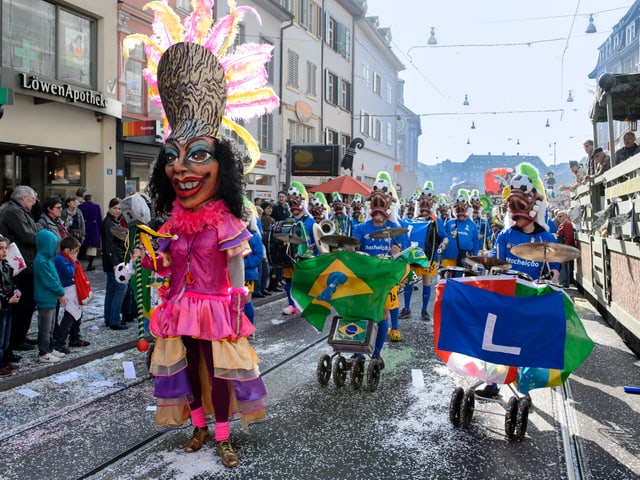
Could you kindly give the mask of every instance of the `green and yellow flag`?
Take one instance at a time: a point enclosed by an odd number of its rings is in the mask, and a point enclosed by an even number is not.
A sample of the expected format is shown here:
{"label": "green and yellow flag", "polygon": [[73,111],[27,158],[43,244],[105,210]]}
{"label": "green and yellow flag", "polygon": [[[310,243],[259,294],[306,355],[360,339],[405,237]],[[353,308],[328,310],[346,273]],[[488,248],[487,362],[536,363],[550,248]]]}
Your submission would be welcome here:
{"label": "green and yellow flag", "polygon": [[321,332],[332,306],[340,316],[346,320],[370,319],[377,322],[383,319],[385,301],[391,289],[409,273],[409,267],[405,261],[397,259],[384,259],[352,252],[338,251],[297,262],[294,268],[291,293],[294,300],[302,309],[302,316]]}

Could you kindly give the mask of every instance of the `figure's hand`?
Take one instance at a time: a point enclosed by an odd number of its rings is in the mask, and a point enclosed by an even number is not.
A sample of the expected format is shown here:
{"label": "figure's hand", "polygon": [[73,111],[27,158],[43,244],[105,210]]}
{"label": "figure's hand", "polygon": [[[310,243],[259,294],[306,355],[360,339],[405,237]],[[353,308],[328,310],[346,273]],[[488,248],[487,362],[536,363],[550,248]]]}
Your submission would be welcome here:
{"label": "figure's hand", "polygon": [[142,249],[138,248],[134,248],[131,254],[131,258],[135,261],[136,259],[141,258],[144,256],[144,252]]}
{"label": "figure's hand", "polygon": [[164,267],[168,267],[171,266],[171,257],[170,253],[166,252],[162,252],[161,254],[162,258],[162,263]]}
{"label": "figure's hand", "polygon": [[558,283],[560,273],[559,270],[557,270],[553,269],[555,270],[551,270],[551,281],[554,283]]}
{"label": "figure's hand", "polygon": [[66,305],[67,301],[66,297],[62,296],[59,296],[58,299],[61,305]]}
{"label": "figure's hand", "polygon": [[398,254],[401,250],[400,246],[396,244],[391,246],[391,254],[394,255]]}

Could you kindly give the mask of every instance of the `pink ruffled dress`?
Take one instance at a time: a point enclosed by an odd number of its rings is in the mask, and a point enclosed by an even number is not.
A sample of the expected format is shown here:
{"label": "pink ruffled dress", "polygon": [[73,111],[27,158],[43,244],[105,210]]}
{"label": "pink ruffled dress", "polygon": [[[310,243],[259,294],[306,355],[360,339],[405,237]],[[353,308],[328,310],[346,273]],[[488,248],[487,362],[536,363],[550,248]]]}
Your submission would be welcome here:
{"label": "pink ruffled dress", "polygon": [[[230,317],[228,291],[231,286],[228,265],[229,257],[249,254],[248,240],[252,237],[243,222],[230,213],[223,201],[211,201],[198,211],[184,210],[178,202],[174,203],[171,217],[160,230],[173,234],[175,238],[159,249],[170,253],[171,265],[163,268],[162,257],[157,258],[157,270],[160,275],[170,274],[170,286],[162,294],[163,302],[153,311],[150,321],[150,329],[156,339],[150,372],[156,376],[156,395],[158,402],[157,424],[166,425],[180,424],[188,419],[188,410],[178,414],[159,410],[163,407],[167,408],[188,406],[192,398],[186,372],[186,357],[180,337],[185,336],[211,341],[214,365],[214,376],[232,381],[232,413],[240,413],[247,424],[264,417],[264,398],[266,394],[257,365],[259,358],[246,339],[256,330],[244,314],[239,324]],[[147,256],[142,263],[144,268],[154,269],[152,261]],[[207,383],[206,368],[200,378]]]}

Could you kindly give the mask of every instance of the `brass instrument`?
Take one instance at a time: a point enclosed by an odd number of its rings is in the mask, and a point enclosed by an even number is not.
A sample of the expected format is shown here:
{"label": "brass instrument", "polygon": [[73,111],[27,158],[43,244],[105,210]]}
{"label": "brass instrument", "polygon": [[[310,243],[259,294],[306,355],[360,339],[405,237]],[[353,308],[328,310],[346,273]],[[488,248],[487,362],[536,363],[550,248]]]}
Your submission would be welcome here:
{"label": "brass instrument", "polygon": [[324,219],[317,223],[313,224],[313,233],[317,248],[319,253],[321,254],[330,252],[330,246],[322,242],[322,238],[326,235],[333,235],[336,229],[334,224],[331,220]]}

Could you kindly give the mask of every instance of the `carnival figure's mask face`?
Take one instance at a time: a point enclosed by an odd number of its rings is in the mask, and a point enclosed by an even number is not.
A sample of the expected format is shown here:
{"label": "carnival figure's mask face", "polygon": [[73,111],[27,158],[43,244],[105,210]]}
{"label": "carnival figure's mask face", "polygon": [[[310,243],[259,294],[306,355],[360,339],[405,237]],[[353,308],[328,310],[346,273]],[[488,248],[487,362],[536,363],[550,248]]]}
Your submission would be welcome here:
{"label": "carnival figure's mask face", "polygon": [[385,219],[389,217],[391,213],[390,209],[393,199],[391,193],[391,186],[385,179],[377,179],[372,188],[372,192],[369,199],[370,209],[372,218],[375,218],[375,214],[379,213],[384,216]]}
{"label": "carnival figure's mask face", "polygon": [[344,208],[344,203],[340,202],[334,202],[332,206],[333,207],[333,211],[335,216],[341,216],[345,213]]}
{"label": "carnival figure's mask face", "polygon": [[410,219],[414,218],[415,204],[414,202],[411,202],[406,205],[405,210],[406,211],[405,216],[406,218]]}
{"label": "carnival figure's mask face", "polygon": [[456,201],[454,205],[454,211],[456,216],[458,220],[466,220],[468,217],[469,204],[465,201]]}
{"label": "carnival figure's mask face", "polygon": [[518,227],[522,227],[527,225],[534,221],[536,214],[534,208],[538,200],[543,200],[543,196],[536,191],[530,178],[525,175],[517,175],[513,177],[511,184],[511,191],[507,199],[507,204],[512,218]]}
{"label": "carnival figure's mask face", "polygon": [[310,199],[309,211],[316,222],[318,223],[325,218],[325,208],[322,202],[314,197]]}
{"label": "carnival figure's mask face", "polygon": [[363,205],[361,201],[357,200],[359,201],[354,201],[351,205],[351,209],[353,217],[360,217],[362,214],[362,209]]}
{"label": "carnival figure's mask face", "polygon": [[216,196],[218,188],[219,163],[214,156],[215,148],[215,140],[211,137],[204,136],[193,138],[181,144],[176,138],[168,140],[164,147],[165,165],[165,172],[175,191],[177,199],[184,209],[197,209]]}
{"label": "carnival figure's mask face", "polygon": [[423,192],[419,198],[419,217],[427,217],[431,214],[435,201],[432,191],[428,190],[427,192],[423,191]]}
{"label": "carnival figure's mask face", "polygon": [[473,209],[475,213],[479,213],[481,211],[482,207],[482,205],[479,198],[475,197],[472,197],[471,200],[471,206]]}
{"label": "carnival figure's mask face", "polygon": [[448,205],[444,204],[438,207],[438,211],[441,219],[446,220],[450,218],[450,211]]}
{"label": "carnival figure's mask face", "polygon": [[290,187],[287,192],[287,202],[289,206],[289,210],[294,217],[298,217],[304,209],[303,205],[304,201],[304,198],[299,190],[295,187]]}

